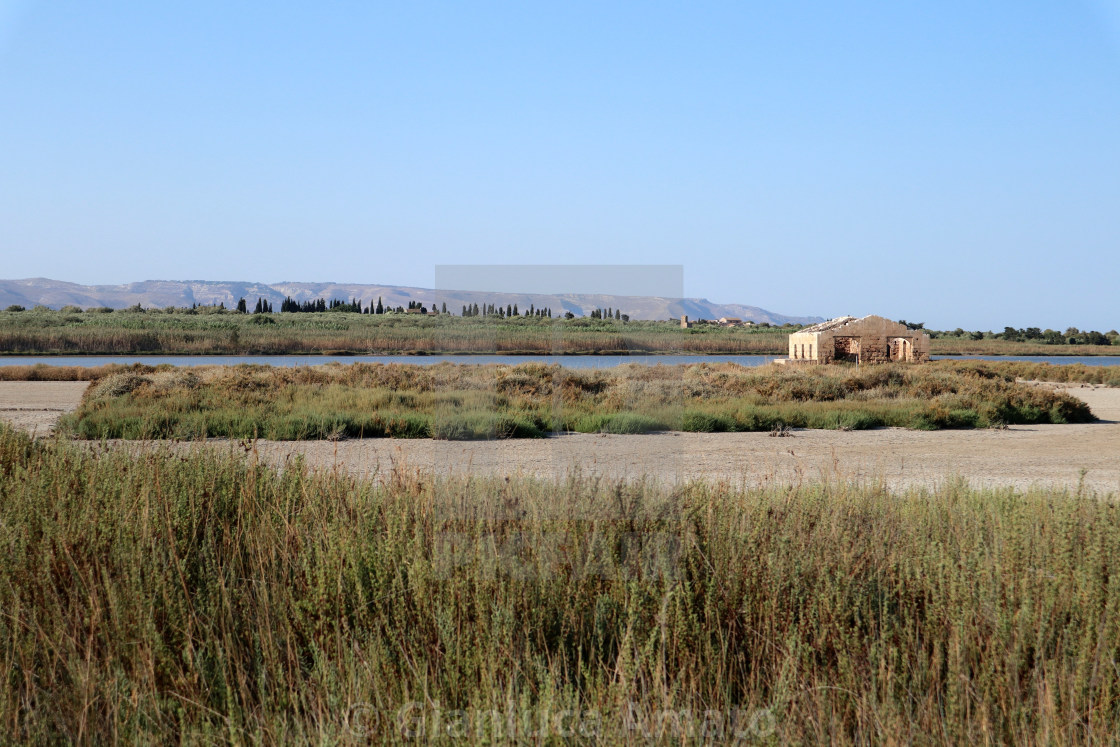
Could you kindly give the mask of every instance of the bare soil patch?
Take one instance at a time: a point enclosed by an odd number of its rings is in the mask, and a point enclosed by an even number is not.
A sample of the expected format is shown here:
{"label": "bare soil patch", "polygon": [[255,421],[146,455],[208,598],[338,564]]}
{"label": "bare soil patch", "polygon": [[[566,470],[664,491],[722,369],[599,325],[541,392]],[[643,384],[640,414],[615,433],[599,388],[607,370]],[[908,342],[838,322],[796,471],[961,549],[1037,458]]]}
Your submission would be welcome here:
{"label": "bare soil patch", "polygon": [[[1023,489],[1033,486],[1081,488],[1102,492],[1120,492],[1120,388],[1044,384],[1067,391],[1088,403],[1101,422],[1088,424],[1013,426],[1004,430],[917,431],[893,428],[864,431],[793,430],[791,437],[775,438],[766,433],[663,433],[644,435],[567,434],[547,439],[459,442],[428,440],[372,439],[335,442],[256,442],[257,453],[269,463],[281,465],[299,453],[313,466],[341,469],[368,476],[384,475],[396,467],[433,474],[528,475],[551,478],[577,473],[628,480],[648,477],[669,484],[697,479],[756,485],[771,482],[785,483],[835,477],[865,481],[883,480],[888,487],[933,486],[959,475],[975,486],[1010,486]],[[41,436],[50,433],[60,414],[75,409],[87,384],[83,382],[0,382],[0,418]],[[241,450],[237,444],[221,441],[212,445]]]}
{"label": "bare soil patch", "polygon": [[17,428],[36,435],[50,435],[60,416],[77,408],[83,394],[88,386],[88,382],[61,382],[21,381],[17,382],[0,382],[0,419]]}
{"label": "bare soil patch", "polygon": [[566,434],[547,439],[465,442],[389,439],[371,439],[334,442],[256,442],[257,455],[278,467],[299,454],[312,466],[340,469],[375,478],[400,468],[425,474],[525,475],[559,479],[574,473],[610,478],[633,479],[649,478],[669,484],[701,479],[748,486],[828,479],[882,482],[893,489],[915,486],[934,487],[957,476],[978,487],[1054,487],[1120,494],[1120,389],[1088,386],[1063,386],[1065,390],[1089,403],[1102,421],[1090,424],[1015,426],[1002,430],[918,431],[894,428],[862,431],[793,430],[790,437],[773,438],[767,433],[664,433],[641,435]]}

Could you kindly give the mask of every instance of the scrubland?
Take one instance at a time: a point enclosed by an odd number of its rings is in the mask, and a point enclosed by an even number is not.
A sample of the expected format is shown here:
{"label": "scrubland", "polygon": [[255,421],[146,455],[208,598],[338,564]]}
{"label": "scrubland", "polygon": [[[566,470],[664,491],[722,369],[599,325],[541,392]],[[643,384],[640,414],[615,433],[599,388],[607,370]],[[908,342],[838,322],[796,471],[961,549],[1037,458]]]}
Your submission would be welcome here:
{"label": "scrubland", "polygon": [[[448,439],[540,437],[554,432],[633,433],[667,430],[711,432],[769,430],[786,427],[851,429],[891,426],[925,429],[988,427],[1014,424],[1089,422],[1094,417],[1086,404],[1069,395],[1016,381],[1022,375],[1049,376],[1053,370],[1027,365],[947,361],[920,366],[897,364],[868,367],[745,367],[734,364],[651,366],[632,364],[597,370],[577,370],[539,363],[477,366],[445,363],[421,367],[398,364],[359,364],[293,368],[246,365],[232,367],[134,368],[104,374],[87,392],[79,409],[61,420],[63,430],[84,438],[264,438],[278,440],[365,437],[425,437]],[[1053,376],[1099,378],[1113,375],[1083,367]]]}

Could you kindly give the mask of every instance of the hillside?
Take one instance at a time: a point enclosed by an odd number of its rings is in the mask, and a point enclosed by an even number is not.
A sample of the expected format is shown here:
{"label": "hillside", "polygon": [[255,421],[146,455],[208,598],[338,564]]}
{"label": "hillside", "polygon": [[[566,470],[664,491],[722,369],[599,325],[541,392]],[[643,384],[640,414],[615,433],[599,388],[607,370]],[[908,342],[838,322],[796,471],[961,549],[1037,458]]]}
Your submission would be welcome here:
{"label": "hillside", "polygon": [[271,301],[277,309],[287,295],[299,302],[319,298],[359,299],[365,304],[381,299],[388,306],[407,306],[409,301],[418,301],[426,305],[446,303],[450,311],[458,314],[463,305],[492,303],[504,306],[514,304],[523,309],[533,306],[551,308],[556,315],[568,311],[583,316],[598,308],[617,308],[634,319],[667,319],[686,314],[692,318],[714,319],[726,316],[779,325],[787,323],[816,323],[821,317],[784,315],[749,305],[714,303],[706,299],[578,294],[551,295],[439,290],[400,286],[345,283],[282,282],[273,284],[217,281],[147,281],[118,285],[85,285],[43,278],[0,280],[0,309],[16,303],[29,308],[38,305],[59,308],[66,305],[76,305],[85,308],[100,306],[123,308],[139,304],[147,308],[156,307],[224,304],[230,308],[243,296],[252,306],[258,297]]}

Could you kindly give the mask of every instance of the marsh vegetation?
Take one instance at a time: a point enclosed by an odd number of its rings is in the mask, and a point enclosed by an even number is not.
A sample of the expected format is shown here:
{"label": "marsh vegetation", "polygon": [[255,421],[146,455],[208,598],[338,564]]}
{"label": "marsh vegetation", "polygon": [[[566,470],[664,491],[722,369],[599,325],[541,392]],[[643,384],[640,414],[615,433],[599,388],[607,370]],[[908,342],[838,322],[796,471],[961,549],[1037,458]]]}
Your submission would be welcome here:
{"label": "marsh vegetation", "polygon": [[726,328],[711,325],[682,330],[677,322],[578,318],[424,316],[407,314],[368,315],[348,312],[248,314],[226,311],[114,311],[110,313],[74,313],[41,309],[17,313],[0,312],[0,353],[15,354],[325,354],[329,353],[384,354],[494,353],[509,354],[725,353],[742,354],[771,354],[785,350],[789,329],[776,327]]}
{"label": "marsh vegetation", "polygon": [[[1094,418],[1087,405],[1069,395],[1016,381],[1022,375],[1066,368],[945,361],[926,365],[787,367],[745,367],[734,364],[667,366],[623,365],[608,369],[576,370],[538,363],[483,366],[445,363],[422,367],[403,364],[361,364],[274,368],[259,366],[108,369],[87,392],[78,410],[61,421],[61,429],[84,438],[171,438],[188,440],[208,437],[294,439],[384,437],[428,437],[444,439],[539,437],[556,431],[635,433],[663,430],[716,432],[772,430],[781,427],[861,429],[887,425],[922,429],[986,427],[1026,423],[1088,422]],[[1060,375],[1111,376],[1084,366]]]}
{"label": "marsh vegetation", "polygon": [[62,440],[33,440],[0,428],[0,742],[279,742],[401,739],[401,728],[432,728],[433,719],[399,718],[402,707],[502,716],[466,723],[471,741],[539,726],[538,714],[599,714],[589,725],[598,739],[655,738],[676,742],[706,726],[719,742],[744,724],[704,716],[766,713],[766,722],[747,738],[776,743],[935,741],[950,743],[1104,742],[1115,736],[1120,720],[1120,511],[1114,496],[970,489],[952,480],[932,491],[889,492],[880,486],[819,483],[745,491],[700,482],[672,488],[592,480],[442,479],[396,472],[375,483],[290,463],[282,470],[204,449],[133,456],[121,450],[90,450]]}
{"label": "marsh vegetation", "polygon": [[[788,334],[798,326],[723,327],[703,324],[682,330],[676,321],[624,321],[612,318],[561,318],[440,315],[433,317],[403,313],[363,314],[338,309],[321,313],[245,313],[217,308],[146,310],[134,308],[121,310],[66,307],[60,311],[43,308],[19,311],[0,311],[0,354],[89,355],[140,354],[194,355],[371,354],[637,354],[648,353],[785,355],[788,351]],[[1047,338],[1014,334],[932,331],[931,352],[935,355],[1117,355],[1120,337],[1115,334],[1085,333],[1061,337],[1062,344],[1047,344]]]}

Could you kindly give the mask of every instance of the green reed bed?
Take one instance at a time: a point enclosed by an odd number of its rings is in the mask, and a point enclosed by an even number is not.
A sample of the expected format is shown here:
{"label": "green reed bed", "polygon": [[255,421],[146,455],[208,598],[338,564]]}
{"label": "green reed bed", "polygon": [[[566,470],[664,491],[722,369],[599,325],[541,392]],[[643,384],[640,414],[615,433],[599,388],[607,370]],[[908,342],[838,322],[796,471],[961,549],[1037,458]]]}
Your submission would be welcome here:
{"label": "green reed bed", "polygon": [[698,483],[669,488],[593,480],[433,479],[397,471],[376,482],[290,465],[280,471],[216,449],[125,451],[28,438],[0,429],[0,742],[382,743],[413,735],[418,741],[523,743],[573,737],[578,742],[661,742],[820,743],[935,743],[972,744],[1109,742],[1120,730],[1120,513],[1114,496],[973,489],[952,480],[935,491],[890,492],[879,485],[816,484],[748,490]]}
{"label": "green reed bed", "polygon": [[927,429],[987,427],[1007,424],[1087,422],[1094,418],[1085,403],[1067,395],[1016,381],[1015,371],[994,363],[945,362],[920,366],[900,364],[866,367],[745,367],[734,364],[663,366],[627,365],[595,370],[569,369],[537,363],[480,366],[443,363],[433,366],[361,364],[295,368],[258,366],[129,369],[102,377],[88,390],[78,410],[60,422],[66,431],[84,438],[148,438],[257,437],[286,440],[355,437],[429,437],[449,439],[536,437],[559,431],[637,433],[661,430],[754,431],[788,427],[858,429],[887,426]]}

